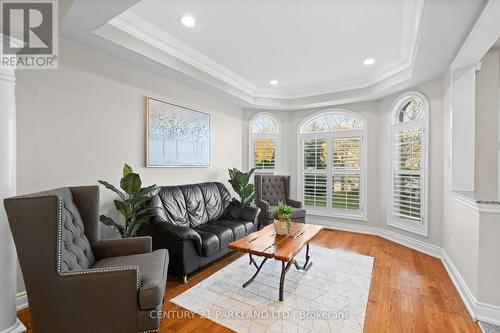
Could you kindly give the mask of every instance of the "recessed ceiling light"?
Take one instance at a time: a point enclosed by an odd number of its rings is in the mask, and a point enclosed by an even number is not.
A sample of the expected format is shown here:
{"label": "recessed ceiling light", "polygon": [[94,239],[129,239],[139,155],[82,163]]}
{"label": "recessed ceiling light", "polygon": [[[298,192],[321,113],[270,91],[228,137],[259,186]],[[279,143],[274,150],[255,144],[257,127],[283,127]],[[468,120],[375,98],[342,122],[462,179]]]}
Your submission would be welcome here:
{"label": "recessed ceiling light", "polygon": [[269,84],[273,85],[277,85],[278,83],[279,82],[275,79],[272,80],[271,81],[270,79]]}
{"label": "recessed ceiling light", "polygon": [[375,63],[376,62],[374,58],[368,58],[364,60],[363,64],[366,65],[371,65]]}
{"label": "recessed ceiling light", "polygon": [[179,18],[180,23],[186,27],[188,27],[190,28],[195,26],[196,24],[196,20],[191,16],[185,15],[187,16],[183,16]]}

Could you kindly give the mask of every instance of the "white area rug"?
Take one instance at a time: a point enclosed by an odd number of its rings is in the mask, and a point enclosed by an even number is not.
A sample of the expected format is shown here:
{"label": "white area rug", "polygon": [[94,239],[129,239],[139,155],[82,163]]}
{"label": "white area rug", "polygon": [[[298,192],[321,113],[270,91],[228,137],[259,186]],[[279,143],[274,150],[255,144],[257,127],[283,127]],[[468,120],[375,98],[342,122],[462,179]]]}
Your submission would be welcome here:
{"label": "white area rug", "polygon": [[[241,286],[255,273],[255,267],[249,264],[248,255],[243,256],[185,292],[170,301],[186,309],[199,314],[238,332],[297,332],[324,332],[347,333],[363,332],[364,323],[374,258],[346,252],[311,246],[310,253],[313,265],[309,271],[299,271],[292,265],[286,276],[284,298],[283,302],[278,301],[281,262],[274,260],[268,260],[255,280],[245,288]],[[296,258],[301,265],[305,260],[305,248]],[[253,256],[259,264],[261,257]]]}
{"label": "white area rug", "polygon": [[500,326],[499,326],[481,321],[478,321],[478,323],[481,329],[484,333],[500,333]]}

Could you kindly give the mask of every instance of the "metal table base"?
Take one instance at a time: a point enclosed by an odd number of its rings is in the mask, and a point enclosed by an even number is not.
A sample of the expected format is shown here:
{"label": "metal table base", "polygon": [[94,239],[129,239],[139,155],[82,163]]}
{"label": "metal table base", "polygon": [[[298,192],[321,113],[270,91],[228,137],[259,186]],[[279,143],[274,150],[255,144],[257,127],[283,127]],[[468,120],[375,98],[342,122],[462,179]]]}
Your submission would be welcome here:
{"label": "metal table base", "polygon": [[[313,263],[310,262],[309,249],[309,242],[306,245],[306,261],[304,265],[300,266],[295,258],[294,258],[288,262],[282,261],[282,266],[280,279],[279,294],[279,301],[283,301],[284,285],[286,274],[290,268],[292,264],[294,265],[297,270],[302,270],[306,271],[310,269]],[[255,265],[256,271],[252,277],[246,282],[243,285],[244,288],[254,281],[254,280],[260,272],[263,266],[268,259],[267,257],[262,260],[260,264],[256,262],[251,253],[249,253],[249,261],[250,259],[249,265]]]}

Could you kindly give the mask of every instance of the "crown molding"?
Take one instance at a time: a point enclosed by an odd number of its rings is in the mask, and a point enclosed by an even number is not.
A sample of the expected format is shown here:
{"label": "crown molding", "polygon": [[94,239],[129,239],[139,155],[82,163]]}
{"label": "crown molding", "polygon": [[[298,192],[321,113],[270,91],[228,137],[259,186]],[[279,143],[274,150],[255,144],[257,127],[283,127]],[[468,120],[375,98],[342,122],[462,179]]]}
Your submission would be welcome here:
{"label": "crown molding", "polygon": [[251,95],[256,91],[257,87],[250,82],[192,48],[185,43],[152,24],[140,16],[127,10],[107,23],[135,37],[192,66],[204,72],[209,74],[222,81],[246,93]]}
{"label": "crown molding", "polygon": [[[195,79],[200,79],[200,73],[207,74],[253,99],[264,99],[288,101],[325,96],[330,94],[347,92],[359,89],[368,89],[405,72],[409,73],[406,77],[411,76],[418,47],[419,35],[425,1],[421,0],[416,1],[405,0],[406,4],[403,8],[402,17],[404,24],[401,39],[401,52],[398,58],[375,71],[370,73],[368,77],[352,77],[347,84],[336,84],[323,88],[302,92],[293,90],[273,89],[260,89],[253,83],[208,57],[151,23],[131,10],[125,11],[98,29],[94,33],[113,41],[113,37],[104,35],[105,26],[111,26],[143,42],[160,50],[166,54],[198,70],[198,73],[184,73]],[[133,50],[140,54],[140,49]]]}
{"label": "crown molding", "polygon": [[488,50],[494,46],[498,39],[498,29],[500,29],[500,0],[489,0],[474,25],[452,62],[450,66],[452,71],[476,65],[488,51]]}

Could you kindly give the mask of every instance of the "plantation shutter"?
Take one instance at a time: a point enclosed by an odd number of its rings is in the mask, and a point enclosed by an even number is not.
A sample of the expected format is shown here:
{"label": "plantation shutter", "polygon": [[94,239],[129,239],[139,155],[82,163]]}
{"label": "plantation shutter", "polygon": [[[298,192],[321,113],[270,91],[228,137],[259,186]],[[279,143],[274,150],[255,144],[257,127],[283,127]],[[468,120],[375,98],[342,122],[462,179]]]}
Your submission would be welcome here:
{"label": "plantation shutter", "polygon": [[422,164],[423,158],[423,153],[422,149],[423,143],[423,128],[415,128],[395,127],[392,136],[392,149],[393,163],[392,196],[392,205],[393,215],[400,218],[416,221],[422,223],[422,194],[423,168]]}
{"label": "plantation shutter", "polygon": [[304,187],[304,200],[306,206],[327,207],[327,161],[328,157],[327,142],[325,138],[319,138],[317,139],[305,139],[303,143],[304,177],[303,181]]}
{"label": "plantation shutter", "polygon": [[276,141],[273,139],[254,139],[254,166],[256,169],[269,170],[274,170],[275,168]]}
{"label": "plantation shutter", "polygon": [[366,214],[363,206],[366,199],[366,173],[365,164],[366,154],[365,141],[366,131],[364,122],[355,116],[342,111],[334,111],[321,114],[312,118],[301,126],[300,131],[302,154],[301,167],[302,176],[299,180],[302,199],[310,214],[324,216],[336,216],[357,219],[366,219]]}
{"label": "plantation shutter", "polygon": [[353,137],[337,137],[332,139],[332,208],[348,211],[351,210],[360,210],[360,191],[361,171],[360,166],[361,144],[361,137],[357,136]]}

